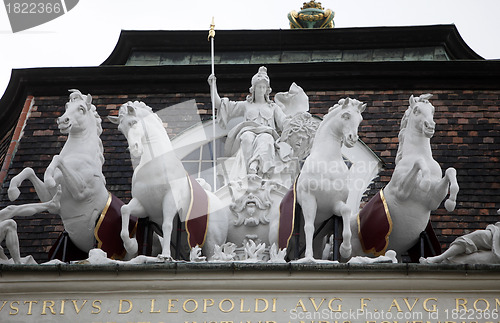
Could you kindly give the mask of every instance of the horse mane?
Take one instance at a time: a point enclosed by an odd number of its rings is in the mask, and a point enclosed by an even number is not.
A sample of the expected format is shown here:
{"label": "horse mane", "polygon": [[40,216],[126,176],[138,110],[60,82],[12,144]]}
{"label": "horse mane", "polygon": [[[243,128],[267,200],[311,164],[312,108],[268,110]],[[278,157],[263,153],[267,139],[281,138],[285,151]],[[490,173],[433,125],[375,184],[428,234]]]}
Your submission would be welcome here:
{"label": "horse mane", "polygon": [[[362,102],[356,99],[354,99],[347,97],[349,98],[343,98],[338,101],[334,106],[330,107],[327,114],[323,116],[323,121],[327,121],[333,118],[339,114],[342,110],[343,107],[347,105],[358,106],[362,106],[363,104]],[[321,122],[321,123],[318,129],[319,132],[319,129],[327,122]]]}
{"label": "horse mane", "polygon": [[119,109],[118,116],[122,116],[128,113],[127,112],[128,107],[136,108],[135,109],[137,113],[138,111],[138,116],[139,118],[143,118],[146,116],[151,115],[155,117],[155,119],[162,128],[163,126],[163,122],[159,116],[155,113],[154,113],[153,109],[141,101],[128,101],[128,102],[122,105]]}
{"label": "horse mane", "polygon": [[411,94],[409,101],[409,106],[405,112],[402,118],[400,126],[400,130],[398,135],[398,139],[399,143],[395,161],[395,165],[402,159],[403,149],[402,149],[404,142],[406,130],[409,122],[413,114],[413,110],[417,105],[417,103],[429,103],[428,99],[432,97],[432,94],[423,94],[416,98]]}
{"label": "horse mane", "polygon": [[316,132],[316,133],[320,132],[327,122],[328,120],[332,119],[337,115],[338,115],[341,110],[342,110],[341,107],[342,107],[344,103],[344,99],[340,99],[334,106],[330,107],[326,115],[323,116],[321,123],[320,123]]}
{"label": "horse mane", "polygon": [[96,106],[92,104],[92,96],[89,94],[84,96],[79,90],[75,89],[70,89],[69,92],[71,92],[69,96],[69,102],[79,101],[83,101],[83,103],[87,108],[88,111],[92,113],[95,119],[99,151],[99,159],[103,165],[105,160],[104,157],[104,151],[102,141],[99,136],[102,134],[102,122],[101,118],[97,112]]}

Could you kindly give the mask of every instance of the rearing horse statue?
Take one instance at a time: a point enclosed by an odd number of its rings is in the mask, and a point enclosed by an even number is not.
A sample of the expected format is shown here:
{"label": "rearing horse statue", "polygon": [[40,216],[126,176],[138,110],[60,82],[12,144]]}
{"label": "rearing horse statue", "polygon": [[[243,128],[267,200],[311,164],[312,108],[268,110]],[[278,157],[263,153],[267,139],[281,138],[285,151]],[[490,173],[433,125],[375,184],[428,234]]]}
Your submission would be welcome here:
{"label": "rearing horse statue", "polygon": [[118,129],[123,133],[127,140],[130,152],[135,157],[140,157],[140,163],[135,167],[132,179],[132,200],[121,208],[122,220],[122,226],[121,237],[127,252],[133,254],[137,252],[137,239],[129,237],[129,229],[128,222],[131,215],[141,218],[148,217],[152,221],[160,225],[163,233],[162,251],[159,257],[170,260],[171,256],[170,246],[173,220],[177,213],[181,221],[186,223],[186,229],[188,233],[188,242],[191,248],[202,247],[205,254],[209,259],[213,256],[215,245],[223,245],[227,237],[229,209],[212,193],[204,190],[197,181],[190,178],[176,154],[161,120],[145,103],[136,101],[123,104],[120,108],[118,117],[107,117],[110,121],[118,125]]}
{"label": "rearing horse statue", "polygon": [[109,196],[102,171],[102,164],[104,163],[103,146],[99,136],[102,132],[101,121],[90,95],[83,95],[79,90],[72,90],[66,105],[64,114],[57,119],[58,127],[62,134],[67,134],[68,138],[59,155],[55,155],[45,172],[43,181],[38,178],[32,168],[26,168],[12,179],[7,193],[12,202],[20,196],[19,187],[24,180],[28,180],[32,183],[41,202],[22,205],[9,206],[1,213],[8,214],[6,218],[17,216],[31,216],[37,213],[45,211],[55,214],[59,214],[63,222],[64,227],[73,243],[82,251],[87,252],[94,247],[94,231],[97,220],[107,203]]}
{"label": "rearing horse statue", "polygon": [[[351,222],[351,230],[358,231],[359,235],[353,235],[353,255],[371,254],[377,256],[382,255],[389,249],[396,251],[399,256],[417,243],[421,232],[425,230],[430,218],[430,212],[437,209],[449,192],[449,197],[444,204],[446,209],[450,212],[454,210],[459,189],[454,168],[447,168],[443,178],[441,168],[432,155],[430,141],[435,131],[435,123],[433,119],[435,108],[429,101],[431,94],[424,94],[416,98],[412,95],[409,100],[409,106],[404,115],[401,122],[399,136],[399,145],[395,161],[396,165],[390,181],[385,188],[378,193]],[[381,236],[375,237],[375,231],[380,231]],[[370,212],[377,208],[378,212]],[[382,216],[377,218],[376,213]]]}
{"label": "rearing horse statue", "polygon": [[304,262],[314,260],[313,249],[313,238],[315,225],[323,222],[333,215],[341,216],[343,221],[343,242],[340,247],[340,253],[345,259],[351,255],[351,233],[349,222],[353,211],[346,204],[349,192],[348,181],[348,168],[341,154],[341,146],[353,147],[358,139],[358,127],[363,118],[361,114],[365,109],[367,105],[355,99],[346,98],[341,100],[329,110],[317,130],[311,151],[302,168],[296,184],[297,196],[297,201],[301,206],[305,222],[304,227],[306,246]]}

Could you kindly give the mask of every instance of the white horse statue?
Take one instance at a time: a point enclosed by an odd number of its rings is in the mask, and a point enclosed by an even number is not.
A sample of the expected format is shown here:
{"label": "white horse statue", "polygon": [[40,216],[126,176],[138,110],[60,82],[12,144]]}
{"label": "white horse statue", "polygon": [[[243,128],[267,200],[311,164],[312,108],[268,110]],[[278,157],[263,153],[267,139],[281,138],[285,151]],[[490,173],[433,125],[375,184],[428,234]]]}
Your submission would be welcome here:
{"label": "white horse statue", "polygon": [[350,148],[354,146],[358,139],[358,127],[363,118],[361,114],[365,109],[367,105],[355,99],[346,98],[341,100],[330,109],[318,128],[310,153],[303,166],[296,183],[297,201],[302,209],[305,223],[304,227],[306,246],[304,261],[313,261],[313,236],[316,224],[322,223],[333,215],[341,216],[343,221],[343,242],[340,248],[341,255],[346,258],[350,256],[351,250],[351,233],[349,223],[352,211],[346,204],[349,192],[348,181],[348,168],[343,159],[341,152],[342,143]]}
{"label": "white horse statue", "polygon": [[[396,166],[390,181],[364,208],[358,217],[353,217],[351,224],[351,230],[358,231],[360,235],[352,235],[353,255],[360,255],[371,254],[376,256],[383,255],[386,250],[395,250],[399,256],[417,243],[421,232],[425,230],[430,218],[430,212],[437,209],[449,192],[449,197],[444,204],[446,209],[450,212],[454,210],[459,189],[454,168],[448,168],[443,178],[441,167],[433,158],[431,149],[430,140],[435,131],[435,123],[433,119],[435,109],[428,99],[433,95],[429,94],[424,94],[416,98],[412,95],[409,100],[409,107],[402,118],[399,136],[399,146],[395,162]],[[382,240],[369,242],[367,238],[385,225],[387,230],[382,230]],[[377,209],[382,212],[381,218],[370,218],[369,214],[364,218],[365,209]],[[366,223],[366,232],[362,227]]]}
{"label": "white horse statue", "polygon": [[3,210],[2,220],[16,216],[31,216],[37,213],[47,211],[54,214],[59,214],[63,222],[64,227],[73,243],[85,253],[94,248],[95,239],[94,232],[97,220],[107,203],[109,196],[105,186],[105,179],[102,172],[102,165],[104,161],[102,142],[99,137],[102,131],[101,124],[101,119],[97,113],[90,95],[83,95],[77,90],[70,90],[69,102],[65,104],[65,113],[56,120],[62,134],[68,134],[68,138],[59,155],[55,155],[45,172],[43,182],[38,178],[32,168],[25,168],[9,182],[8,196],[12,202],[20,196],[19,186],[26,179],[32,183],[41,202],[29,204],[9,206]]}
{"label": "white horse statue", "polygon": [[[128,220],[130,215],[141,218],[148,217],[152,221],[161,226],[163,234],[161,258],[171,259],[170,245],[173,220],[177,213],[182,222],[200,219],[206,214],[210,215],[201,229],[195,227],[191,230],[201,230],[201,238],[197,240],[195,236],[200,233],[191,232],[186,222],[190,247],[203,246],[203,252],[209,259],[213,256],[215,245],[221,245],[226,241],[228,226],[228,215],[229,209],[213,194],[202,189],[198,182],[190,179],[174,150],[167,133],[160,118],[145,103],[136,101],[123,104],[120,108],[118,117],[108,117],[112,123],[118,124],[118,128],[124,135],[128,142],[130,153],[135,157],[140,157],[140,163],[135,167],[132,182],[132,200],[121,208],[122,218],[122,227],[121,236],[127,251],[134,254],[137,250],[137,242],[135,238],[129,238]],[[202,197],[208,200],[200,206],[195,202],[194,191],[198,191]]]}

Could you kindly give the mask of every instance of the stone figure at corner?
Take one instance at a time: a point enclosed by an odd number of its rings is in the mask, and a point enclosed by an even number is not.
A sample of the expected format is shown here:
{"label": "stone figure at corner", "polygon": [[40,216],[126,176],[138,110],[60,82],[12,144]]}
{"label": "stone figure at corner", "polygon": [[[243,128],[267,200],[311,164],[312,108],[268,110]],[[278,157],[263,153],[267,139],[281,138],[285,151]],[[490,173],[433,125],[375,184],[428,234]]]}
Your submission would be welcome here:
{"label": "stone figure at corner", "polygon": [[[20,264],[21,260],[19,246],[19,242],[17,234],[17,225],[15,221],[11,219],[8,219],[0,222],[0,242],[5,240],[6,245],[12,257],[12,261],[16,264]],[[0,245],[0,263],[9,261],[9,258],[4,254],[4,250]]]}
{"label": "stone figure at corner", "polygon": [[221,99],[217,91],[215,75],[211,75],[208,80],[218,114],[217,119],[221,127],[225,128],[229,120],[235,117],[243,116],[245,120],[230,130],[226,143],[225,150],[225,156],[233,156],[238,153],[242,155],[243,158],[249,174],[268,175],[273,172],[276,151],[275,150],[275,143],[279,136],[278,132],[281,132],[286,118],[285,114],[280,106],[270,100],[269,96],[271,92],[270,81],[266,67],[262,66],[252,78],[251,82],[250,93],[245,101],[234,102],[225,97]]}
{"label": "stone figure at corner", "polygon": [[[483,230],[477,230],[459,237],[452,242],[448,250],[437,256],[425,258],[420,258],[420,263],[424,264],[437,263],[475,264],[500,264],[500,222],[496,222],[495,224],[490,224]],[[500,209],[496,212],[500,215]]]}
{"label": "stone figure at corner", "polygon": [[[50,201],[39,203],[34,203],[22,205],[10,205],[1,210],[0,211],[0,242],[5,241],[6,246],[10,253],[12,260],[15,264],[19,264],[23,263],[23,259],[20,257],[19,240],[17,234],[17,223],[11,218],[17,216],[19,217],[32,216],[33,214],[47,211],[54,214],[59,213],[60,205],[61,189],[59,185],[57,192]],[[0,245],[0,263],[9,261],[8,257],[5,254],[2,247]]]}

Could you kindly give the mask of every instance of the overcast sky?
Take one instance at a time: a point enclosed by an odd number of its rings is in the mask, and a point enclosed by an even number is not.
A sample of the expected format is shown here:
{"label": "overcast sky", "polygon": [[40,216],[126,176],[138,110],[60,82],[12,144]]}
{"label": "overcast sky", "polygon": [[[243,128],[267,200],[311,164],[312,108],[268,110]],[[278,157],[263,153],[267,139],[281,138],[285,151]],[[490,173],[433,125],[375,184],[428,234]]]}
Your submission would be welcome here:
{"label": "overcast sky", "polygon": [[[22,32],[12,33],[5,7],[0,7],[0,94],[4,93],[10,79],[11,70],[15,68],[70,66],[98,66],[109,56],[116,44],[121,30],[208,30],[213,15],[217,29],[289,29],[287,13],[292,10],[299,11],[304,0],[194,0],[190,1],[140,0],[80,0],[76,7],[64,15],[50,22]],[[321,5],[334,11],[336,28],[356,27],[446,24],[454,23],[465,41],[475,52],[487,59],[500,59],[500,0],[323,0]]]}

